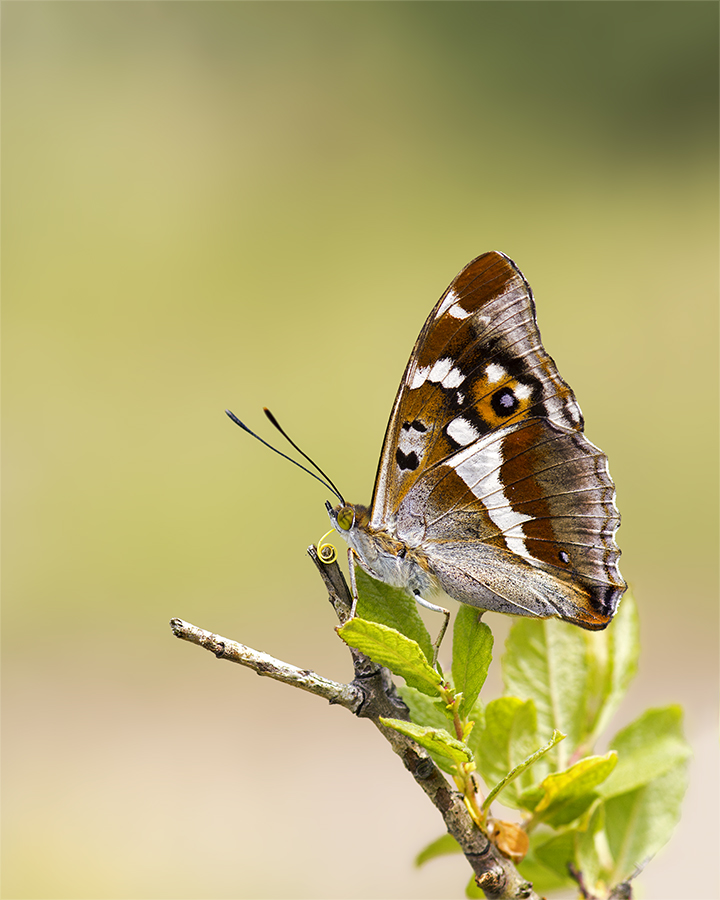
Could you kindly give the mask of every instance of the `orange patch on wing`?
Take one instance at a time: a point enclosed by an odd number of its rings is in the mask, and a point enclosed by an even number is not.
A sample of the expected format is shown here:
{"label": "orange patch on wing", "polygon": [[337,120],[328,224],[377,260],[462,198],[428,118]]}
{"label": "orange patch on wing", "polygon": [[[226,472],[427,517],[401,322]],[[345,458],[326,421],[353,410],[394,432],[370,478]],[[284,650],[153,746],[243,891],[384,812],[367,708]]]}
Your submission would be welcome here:
{"label": "orange patch on wing", "polygon": [[[524,393],[522,383],[510,376],[493,383],[489,382],[487,375],[483,374],[475,378],[471,387],[470,394],[473,400],[473,407],[490,429],[498,428],[528,418],[528,414],[534,403],[531,397],[522,398],[517,392]],[[493,406],[492,401],[494,394],[503,389],[511,391],[517,404],[510,415],[498,415]]]}

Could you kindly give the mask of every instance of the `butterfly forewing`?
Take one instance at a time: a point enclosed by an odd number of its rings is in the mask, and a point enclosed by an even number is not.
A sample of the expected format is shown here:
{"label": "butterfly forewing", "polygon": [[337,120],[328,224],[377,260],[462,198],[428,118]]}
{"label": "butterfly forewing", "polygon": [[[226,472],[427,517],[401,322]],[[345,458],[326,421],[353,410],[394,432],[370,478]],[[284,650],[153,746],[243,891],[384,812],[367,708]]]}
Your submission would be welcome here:
{"label": "butterfly forewing", "polygon": [[569,429],[582,430],[582,416],[570,387],[561,379],[553,362],[543,348],[535,319],[534,304],[529,286],[515,265],[504,255],[493,251],[476,258],[457,276],[429,316],[417,340],[404,375],[388,425],[373,498],[371,524],[376,528],[402,499],[423,471],[485,434],[529,417],[544,416]]}

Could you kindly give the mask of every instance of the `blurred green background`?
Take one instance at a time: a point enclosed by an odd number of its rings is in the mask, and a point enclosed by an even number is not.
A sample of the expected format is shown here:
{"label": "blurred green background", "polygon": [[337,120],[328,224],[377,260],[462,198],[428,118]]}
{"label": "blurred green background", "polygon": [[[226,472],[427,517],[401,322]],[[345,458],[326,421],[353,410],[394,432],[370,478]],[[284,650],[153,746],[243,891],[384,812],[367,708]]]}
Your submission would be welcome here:
{"label": "blurred green background", "polygon": [[260,408],[266,404],[354,502],[368,502],[388,413],[410,349],[427,314],[456,272],[481,251],[500,249],[516,260],[534,288],[544,343],[581,401],[589,437],[609,454],[622,514],[623,573],[635,590],[642,619],[642,667],[615,729],[649,706],[681,701],[695,755],[684,819],[672,844],[649,864],[639,884],[640,897],[713,899],[717,832],[717,195],[718,6],[706,2],[108,3],[33,2],[2,5],[4,395],[4,896],[10,898],[429,898],[461,895],[469,873],[458,857],[413,870],[412,855],[442,830],[440,819],[372,728],[312,698],[235,668],[172,638],[166,622],[175,615],[339,680],[351,675],[330,608],[304,549],[328,528],[320,486],[245,436],[223,415],[226,406],[269,436]]}

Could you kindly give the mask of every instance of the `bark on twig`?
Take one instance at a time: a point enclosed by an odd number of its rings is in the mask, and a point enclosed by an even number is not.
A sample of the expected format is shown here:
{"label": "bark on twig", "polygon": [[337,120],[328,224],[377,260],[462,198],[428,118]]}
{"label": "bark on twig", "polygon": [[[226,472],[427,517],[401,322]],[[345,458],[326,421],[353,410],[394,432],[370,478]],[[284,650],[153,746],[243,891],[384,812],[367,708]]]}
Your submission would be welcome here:
{"label": "bark on twig", "polygon": [[[473,822],[458,791],[451,785],[424,749],[410,738],[382,725],[378,719],[382,717],[409,720],[409,712],[397,692],[389,672],[358,651],[351,648],[354,668],[354,681],[347,686],[326,679],[308,670],[303,670],[265,654],[177,619],[170,623],[175,636],[211,651],[218,657],[252,668],[256,672],[318,695],[349,710],[359,717],[370,719],[388,741],[407,769],[441,814],[448,831],[457,841],[473,870],[478,884],[490,900],[541,900],[529,884],[519,873],[515,867],[480,830]],[[353,599],[337,562],[328,564],[319,559],[316,547],[307,549],[328,591],[328,596],[342,625],[349,617]]]}
{"label": "bark on twig", "polygon": [[218,658],[234,662],[252,669],[259,675],[266,676],[327,699],[330,703],[340,705],[355,713],[364,699],[362,693],[352,685],[338,683],[318,675],[310,670],[299,668],[222,636],[207,631],[177,618],[173,618],[170,622],[170,626],[176,637],[197,645],[211,652]]}

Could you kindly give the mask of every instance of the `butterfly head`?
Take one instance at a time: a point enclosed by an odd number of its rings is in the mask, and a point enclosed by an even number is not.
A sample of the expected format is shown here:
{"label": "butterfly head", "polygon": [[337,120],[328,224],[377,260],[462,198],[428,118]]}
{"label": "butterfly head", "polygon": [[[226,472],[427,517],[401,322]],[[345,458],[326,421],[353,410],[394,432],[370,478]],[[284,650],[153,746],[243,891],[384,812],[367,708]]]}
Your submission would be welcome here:
{"label": "butterfly head", "polygon": [[367,526],[369,519],[369,512],[368,508],[360,505],[342,504],[334,507],[326,500],[326,508],[332,524],[336,531],[347,540],[354,529]]}
{"label": "butterfly head", "polygon": [[384,568],[380,558],[397,553],[399,547],[385,547],[384,544],[389,537],[385,534],[379,534],[370,528],[370,511],[366,506],[343,503],[334,507],[326,500],[326,508],[333,527],[354,552],[354,557],[367,572],[381,581],[388,580],[383,574]]}

